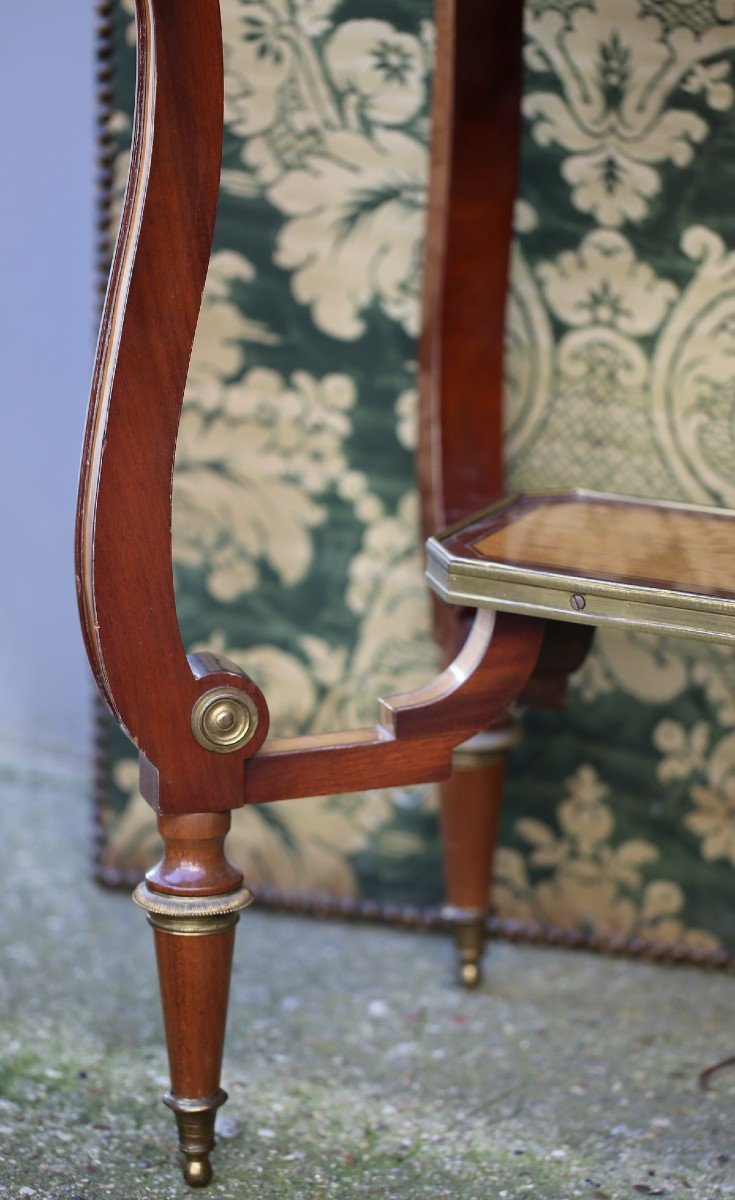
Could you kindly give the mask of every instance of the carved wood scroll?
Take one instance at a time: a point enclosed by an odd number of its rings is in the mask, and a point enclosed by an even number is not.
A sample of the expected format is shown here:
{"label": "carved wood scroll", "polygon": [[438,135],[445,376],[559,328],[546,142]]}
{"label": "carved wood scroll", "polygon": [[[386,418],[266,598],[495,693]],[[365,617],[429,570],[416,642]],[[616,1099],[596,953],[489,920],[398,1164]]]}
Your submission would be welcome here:
{"label": "carved wood scroll", "polygon": [[[268,709],[259,688],[228,661],[210,655],[187,658],[176,617],[171,552],[171,490],[176,438],[188,366],[212,242],[220,171],[223,97],[222,43],[218,0],[137,0],[138,76],[131,167],[101,326],[84,447],[77,530],[77,581],[85,642],[98,685],[115,716],[141,752],[143,792],[160,814],[226,810],[244,803],[441,778],[449,773],[451,748],[501,713],[523,687],[538,654],[544,624],[523,617],[479,615],[470,639],[453,665],[428,687],[381,703],[377,727],[345,734],[270,742],[258,753],[268,731]],[[215,692],[237,700],[251,739],[233,748],[224,744],[231,710],[201,710]],[[202,721],[221,722],[223,743],[214,751],[194,735],[197,711]],[[476,10],[478,0],[457,0],[459,9]]]}

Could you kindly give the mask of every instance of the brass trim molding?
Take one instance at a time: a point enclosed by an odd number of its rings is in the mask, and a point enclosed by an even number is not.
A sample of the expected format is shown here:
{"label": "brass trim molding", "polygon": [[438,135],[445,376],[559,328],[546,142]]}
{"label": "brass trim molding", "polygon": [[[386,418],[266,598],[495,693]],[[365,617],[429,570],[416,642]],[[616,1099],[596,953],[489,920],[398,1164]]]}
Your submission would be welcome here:
{"label": "brass trim molding", "polygon": [[195,1113],[208,1112],[215,1110],[225,1103],[228,1098],[228,1093],[221,1088],[211,1096],[195,1098],[187,1098],[178,1096],[171,1091],[164,1094],[163,1103],[175,1112],[179,1112],[191,1114]]}
{"label": "brass trim molding", "polygon": [[439,541],[431,537],[426,544],[427,557],[426,578],[433,591],[448,603],[515,612],[573,623],[601,626],[608,625],[726,644],[735,644],[735,602],[669,593],[661,589],[584,579],[584,606],[578,608],[571,600],[580,593],[580,578],[548,572],[512,568],[502,564],[485,564],[449,554]]}
{"label": "brass trim molding", "polygon": [[146,912],[150,924],[156,929],[179,936],[208,936],[228,930],[239,920],[240,912],[252,903],[254,897],[248,888],[242,887],[235,892],[222,895],[192,897],[168,895],[156,892],[149,888],[144,880],[134,889],[133,901]]}
{"label": "brass trim molding", "polygon": [[426,579],[433,591],[448,603],[488,608],[593,625],[616,625],[644,632],[655,632],[725,644],[735,643],[735,599],[672,591],[667,588],[572,575],[551,569],[520,567],[448,552],[443,540],[486,516],[498,513],[525,499],[566,496],[574,499],[645,505],[659,510],[735,519],[735,510],[656,500],[579,489],[514,494],[426,540]]}

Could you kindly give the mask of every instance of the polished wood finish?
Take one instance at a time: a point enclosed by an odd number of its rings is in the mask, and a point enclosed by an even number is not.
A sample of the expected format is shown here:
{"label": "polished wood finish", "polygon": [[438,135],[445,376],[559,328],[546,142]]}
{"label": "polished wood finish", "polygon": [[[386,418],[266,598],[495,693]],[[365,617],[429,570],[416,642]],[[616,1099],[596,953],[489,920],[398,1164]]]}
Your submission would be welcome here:
{"label": "polished wood finish", "polygon": [[[492,739],[476,739],[455,751],[453,775],[440,787],[440,821],[445,880],[445,919],[454,930],[457,953],[458,980],[466,987],[476,987],[481,981],[494,856],[500,831],[504,786],[510,749],[516,740],[512,718],[507,714],[492,730]],[[562,706],[566,700],[569,676],[581,666],[592,643],[594,627],[570,625],[549,621],[546,625],[540,652],[533,673],[517,698],[520,705],[545,708]]]}
{"label": "polished wood finish", "polygon": [[462,608],[468,604],[569,622],[599,626],[607,625],[727,644],[735,644],[735,576],[727,551],[735,530],[735,511],[587,492],[543,494],[511,498],[459,524],[427,542],[427,579],[439,595]]}
{"label": "polished wood finish", "polygon": [[454,663],[428,685],[413,692],[379,701],[379,719],[376,727],[335,735],[274,739],[245,768],[246,801],[253,803],[366,788],[392,786],[443,779],[450,774],[452,748],[504,713],[529,679],[539,654],[544,635],[545,623],[508,614],[493,614],[487,622],[478,611],[472,631]]}
{"label": "polished wood finish", "polygon": [[[269,710],[258,685],[223,657],[185,654],[176,617],[171,556],[171,483],[179,414],[211,245],[219,178],[222,124],[222,48],[218,0],[137,0],[138,83],[131,169],[102,321],[83,457],[77,540],[77,575],[83,631],[96,680],[112,711],[140,750],[142,792],[157,811],[165,852],[137,897],[153,924],[173,1088],[167,1099],[176,1116],[190,1184],[207,1183],[216,1107],[225,1099],[219,1085],[235,923],[244,903],[241,874],[226,861],[223,847],[232,808],[251,803],[450,778],[454,748],[502,717],[517,698],[560,702],[568,674],[587,651],[589,635],[550,632],[544,620],[515,613],[453,612],[436,621],[446,669],[422,689],[378,702],[378,722],[371,728],[306,737],[267,740]],[[502,495],[501,411],[504,312],[518,148],[521,0],[437,0],[438,55],[421,364],[420,476],[424,527],[429,532]],[[477,968],[500,805],[504,759],[491,757],[456,772],[444,790],[443,814],[448,902],[458,916],[463,960]],[[590,502],[597,521],[608,522],[597,558],[589,558],[587,513],[576,497],[548,504],[525,502],[512,518],[509,508],[448,535],[475,562],[581,561],[609,574],[619,551],[613,528],[625,506]],[[191,720],[197,701],[213,689],[232,688],[254,715],[254,736],[233,753],[219,753],[199,743]],[[686,585],[703,578],[704,517],[669,527],[642,506],[627,505],[630,537],[657,539],[660,581],[669,580],[684,538],[691,547]],[[718,556],[723,544],[707,525]]]}
{"label": "polished wood finish", "polygon": [[218,0],[182,4],[177,0],[137,0],[138,76],[131,166],[101,325],[83,455],[77,530],[77,581],[83,632],[96,681],[115,716],[149,763],[145,779],[149,799],[162,813],[233,807],[242,801],[242,757],[258,748],[254,742],[236,755],[215,755],[198,745],[191,732],[190,715],[195,700],[214,685],[244,687],[242,672],[222,659],[211,675],[197,677],[187,661],[176,618],[171,555],[171,494],[176,435],[192,345],[210,253],[219,185],[223,100],[222,47]]}
{"label": "polished wood finish", "polygon": [[[418,469],[423,528],[425,537],[504,494],[503,408],[505,313],[520,137],[522,0],[435,0],[436,51],[432,114],[431,170],[424,263],[422,329],[419,372],[420,399]],[[459,878],[473,879],[468,905],[478,908],[486,904],[506,757],[502,753],[493,769],[464,770],[460,779],[451,779],[441,787],[442,839],[448,904],[455,906]],[[467,615],[435,602],[433,609],[435,634],[444,662],[452,660],[468,631]]]}
{"label": "polished wood finish", "polygon": [[546,625],[544,639],[534,672],[518,698],[519,704],[530,708],[559,708],[566,705],[569,677],[581,667],[592,646],[595,630],[593,625],[578,625],[549,621]]}
{"label": "polished wood finish", "polygon": [[508,751],[504,748],[494,753],[482,755],[472,764],[461,765],[455,762],[453,774],[440,788],[440,824],[445,883],[444,918],[454,930],[457,959],[457,975],[459,983],[472,989],[481,982],[493,861],[499,833]]}
{"label": "polished wood finish", "polygon": [[[502,810],[502,795],[506,769],[506,752],[499,751],[485,756],[483,763],[468,767],[456,766],[451,778],[442,788],[445,793],[441,809],[441,827],[444,858],[446,903],[450,908],[486,911],[489,901],[489,888],[494,848],[496,844]],[[472,845],[473,853],[467,854],[467,845]]]}
{"label": "polished wood finish", "polygon": [[[81,617],[96,680],[116,716],[141,751],[141,782],[145,796],[161,814],[227,810],[245,802],[407,782],[418,769],[420,779],[446,774],[450,748],[477,729],[486,709],[490,720],[498,708],[500,696],[522,686],[538,648],[538,629],[500,621],[493,636],[497,667],[488,666],[491,627],[480,619],[475,640],[451,671],[411,697],[383,703],[378,728],[347,734],[271,742],[257,755],[267,730],[267,707],[258,687],[226,660],[214,656],[186,656],[180,639],[172,587],[170,494],[177,425],[214,224],[222,129],[222,50],[217,0],[182,6],[176,0],[138,0],[138,79],[131,171],[103,316],[82,466],[77,551]],[[216,685],[245,690],[259,707],[258,737],[234,754],[217,754],[197,744],[191,729],[191,712],[196,699]],[[492,56],[478,54],[461,74],[460,123],[481,109],[482,80],[501,52],[495,37]],[[460,46],[475,44],[476,0],[459,0]],[[470,175],[457,159],[479,150],[479,141],[462,142],[455,154],[459,196],[471,200]],[[517,681],[503,646],[526,642]],[[257,755],[257,766],[244,770],[245,759]],[[474,216],[474,227],[479,236],[485,226]]]}
{"label": "polished wood finish", "polygon": [[[225,861],[223,845],[230,818],[224,811],[242,802],[242,759],[260,746],[268,731],[268,709],[258,688],[228,661],[211,656],[186,656],[176,619],[171,556],[171,486],[178,421],[211,245],[219,183],[223,98],[222,53],[219,0],[137,0],[138,76],[130,173],[102,318],[83,453],[77,528],[77,582],[84,639],[97,683],[111,710],[141,752],[143,793],[159,812],[165,854],[138,898],[153,925],[172,1084],[167,1102],[175,1112],[188,1183],[207,1184],[216,1108],[225,1098],[219,1083],[237,910],[210,914],[239,888],[242,876]],[[192,709],[199,696],[217,686],[245,692],[258,723],[249,745],[232,754],[216,754],[198,744],[192,729]]]}
{"label": "polished wood finish", "polygon": [[713,509],[705,512],[674,505],[663,505],[634,498],[610,498],[582,493],[523,498],[508,506],[500,517],[489,517],[486,530],[477,521],[464,531],[460,540],[469,553],[487,561],[542,572],[554,572],[577,577],[583,580],[596,579],[616,583],[630,583],[672,592],[735,599],[735,568],[731,551],[735,540],[735,512]]}
{"label": "polished wood finish", "polygon": [[204,1102],[219,1095],[235,929],[230,929],[207,936],[185,937],[155,929],[154,936],[171,1078],[171,1097],[177,1100],[197,1100]]}
{"label": "polished wood finish", "polygon": [[422,336],[420,350],[420,432],[419,465],[424,531],[427,536],[502,495],[504,478],[502,448],[504,318],[520,134],[522,0],[437,0],[435,8],[437,35],[432,117],[431,174],[424,272]]}
{"label": "polished wood finish", "polygon": [[[177,427],[212,239],[219,177],[222,128],[222,47],[218,0],[137,0],[138,81],[130,174],[103,313],[83,454],[77,529],[77,580],[83,632],[95,679],[113,713],[141,753],[141,790],[158,814],[165,855],[136,896],[154,928],[172,1081],[168,1102],[175,1111],[190,1184],[207,1182],[215,1109],[223,1098],[219,1083],[234,925],[241,877],[224,859],[223,842],[231,809],[242,804],[442,778],[450,773],[452,748],[501,715],[527,683],[542,646],[545,623],[524,617],[478,613],[465,643],[455,638],[445,672],[414,693],[381,701],[373,729],[267,742],[268,707],[258,685],[221,656],[185,654],[176,617],[171,554],[171,489]],[[505,213],[513,189],[493,174],[497,154],[513,157],[507,140],[490,152],[485,140],[494,133],[480,117],[497,99],[508,107],[518,74],[506,67],[501,37],[518,24],[520,5],[489,5],[499,20],[489,44],[483,41],[485,0],[456,0],[457,39],[452,33],[456,5],[440,0],[439,24],[462,60],[449,157],[447,222],[433,287],[444,354],[443,380],[447,386],[499,371],[503,304],[495,261],[500,236],[475,198],[474,183],[491,184]],[[233,689],[253,715],[254,736],[233,753],[220,753],[200,743],[197,701],[214,689]],[[470,435],[484,448],[480,465],[441,485],[443,515],[485,499],[499,484],[499,451],[477,409]],[[476,262],[475,238],[496,275],[490,290],[480,282],[472,292],[473,321],[455,315],[440,296],[459,297]],[[465,437],[444,386],[439,390],[443,452],[452,460]]]}
{"label": "polished wood finish", "polygon": [[164,847],[162,859],[145,875],[149,886],[160,893],[184,896],[200,896],[227,893],[240,887],[243,880],[242,873],[227,861],[224,851],[224,842],[232,821],[229,813],[202,813],[180,816],[159,816],[158,827]]}
{"label": "polished wood finish", "polygon": [[182,912],[172,918],[153,913],[148,916],[153,928],[172,1088],[165,1099],[176,1115],[187,1182],[198,1187],[211,1181],[209,1154],[214,1145],[214,1123],[217,1109],[226,1098],[220,1084],[237,913],[191,918],[192,899],[228,895],[242,887],[243,875],[227,861],[223,844],[231,821],[230,814],[206,814],[159,817],[159,828],[164,844],[163,859],[145,876],[155,906],[155,896],[183,899]]}

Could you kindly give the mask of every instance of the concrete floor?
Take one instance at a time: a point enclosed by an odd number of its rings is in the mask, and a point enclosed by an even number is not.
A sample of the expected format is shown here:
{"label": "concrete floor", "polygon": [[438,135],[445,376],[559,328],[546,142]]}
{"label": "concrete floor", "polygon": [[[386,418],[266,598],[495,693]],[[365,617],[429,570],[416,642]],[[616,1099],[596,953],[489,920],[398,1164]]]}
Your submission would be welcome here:
{"label": "concrete floor", "polygon": [[[493,946],[488,982],[478,994],[462,994],[452,985],[450,949],[445,938],[273,916],[249,910],[239,927],[224,1084],[232,1097],[223,1110],[211,1195],[239,1200],[300,1200],[307,1197],[533,1200],[633,1200],[641,1196],[702,1200],[735,1196],[735,1069],[722,1069],[705,1092],[697,1083],[700,1069],[735,1052],[735,980],[727,976],[541,949]],[[190,1195],[179,1178],[172,1117],[158,1101],[167,1080],[149,933],[142,914],[124,896],[103,893],[88,881],[88,827],[83,781],[47,771],[26,772],[0,771],[0,843],[5,881],[0,919],[0,1196],[54,1200],[163,1200]]]}

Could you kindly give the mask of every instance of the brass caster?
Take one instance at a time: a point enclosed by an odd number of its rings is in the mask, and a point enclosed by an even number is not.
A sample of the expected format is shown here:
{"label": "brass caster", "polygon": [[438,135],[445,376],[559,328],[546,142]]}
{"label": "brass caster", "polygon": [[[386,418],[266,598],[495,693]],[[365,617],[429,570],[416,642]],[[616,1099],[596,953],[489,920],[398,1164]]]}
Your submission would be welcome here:
{"label": "brass caster", "polygon": [[466,961],[460,963],[458,973],[458,982],[466,989],[471,990],[479,986],[482,981],[482,971],[479,962]]}
{"label": "brass caster", "polygon": [[205,1187],[211,1182],[213,1174],[208,1154],[187,1155],[183,1170],[185,1182],[192,1187]]}
{"label": "brass caster", "polygon": [[205,1187],[211,1182],[213,1174],[209,1158],[210,1151],[215,1147],[214,1127],[217,1108],[227,1099],[226,1093],[220,1089],[214,1096],[196,1100],[184,1099],[169,1093],[164,1097],[164,1101],[175,1113],[179,1136],[179,1148],[185,1159],[183,1170],[185,1182],[192,1187]]}
{"label": "brass caster", "polygon": [[443,911],[444,918],[453,929],[458,960],[457,981],[463,987],[469,990],[477,988],[482,981],[482,963],[485,941],[486,910],[461,908],[454,906],[446,906]]}

